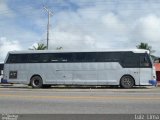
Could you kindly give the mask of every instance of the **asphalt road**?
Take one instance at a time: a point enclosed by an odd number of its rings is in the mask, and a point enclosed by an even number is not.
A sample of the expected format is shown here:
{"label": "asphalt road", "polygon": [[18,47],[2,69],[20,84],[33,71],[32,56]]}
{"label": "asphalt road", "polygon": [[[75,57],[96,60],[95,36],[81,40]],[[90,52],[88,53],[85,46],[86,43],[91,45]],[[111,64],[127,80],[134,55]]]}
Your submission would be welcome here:
{"label": "asphalt road", "polygon": [[136,114],[140,114],[144,113],[153,114],[160,113],[160,88],[148,87],[129,89],[97,88],[99,89],[93,88],[61,88],[39,89],[34,89],[24,86],[19,85],[17,86],[0,86],[0,113],[24,114],[42,114],[40,113],[47,114]]}

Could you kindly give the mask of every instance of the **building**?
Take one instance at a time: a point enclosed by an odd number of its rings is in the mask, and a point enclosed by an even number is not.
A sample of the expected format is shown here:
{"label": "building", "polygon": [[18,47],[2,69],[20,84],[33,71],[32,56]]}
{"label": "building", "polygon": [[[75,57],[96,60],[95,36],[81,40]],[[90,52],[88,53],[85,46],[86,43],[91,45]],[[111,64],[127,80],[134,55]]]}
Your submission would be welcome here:
{"label": "building", "polygon": [[160,63],[154,63],[155,69],[156,69],[156,73],[158,85],[160,85]]}

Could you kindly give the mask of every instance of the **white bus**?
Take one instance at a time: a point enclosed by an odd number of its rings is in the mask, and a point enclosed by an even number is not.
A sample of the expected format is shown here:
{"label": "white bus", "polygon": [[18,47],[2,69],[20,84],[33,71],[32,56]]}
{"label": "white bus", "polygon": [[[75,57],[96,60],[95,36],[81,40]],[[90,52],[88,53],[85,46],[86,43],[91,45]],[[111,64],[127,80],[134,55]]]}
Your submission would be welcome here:
{"label": "white bus", "polygon": [[154,67],[150,56],[148,50],[141,50],[138,49],[134,50],[107,51],[103,50],[91,51],[61,51],[39,50],[35,51],[31,50],[25,51],[15,51],[9,52],[6,58],[4,65],[4,76],[3,80],[7,81],[9,83],[18,83],[31,85],[34,88],[40,88],[44,86],[59,85],[113,85],[120,86],[124,88],[132,88],[133,86],[150,85],[156,82],[156,76]]}

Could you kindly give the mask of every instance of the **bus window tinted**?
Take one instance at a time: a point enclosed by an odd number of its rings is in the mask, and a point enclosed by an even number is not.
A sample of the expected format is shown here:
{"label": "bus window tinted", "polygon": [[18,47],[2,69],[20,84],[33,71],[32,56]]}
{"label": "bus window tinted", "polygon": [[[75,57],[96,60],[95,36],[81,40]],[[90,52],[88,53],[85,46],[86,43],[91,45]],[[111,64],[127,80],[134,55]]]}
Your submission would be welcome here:
{"label": "bus window tinted", "polygon": [[134,68],[139,67],[139,58],[138,54],[131,53],[127,52],[129,53],[125,53],[124,52],[123,57],[122,63],[123,67],[130,68],[130,67]]}
{"label": "bus window tinted", "polygon": [[10,54],[8,58],[7,63],[26,63],[27,61],[27,56],[24,54]]}
{"label": "bus window tinted", "polygon": [[151,65],[151,64],[148,54],[142,54],[140,57],[140,67],[150,67]]}
{"label": "bus window tinted", "polygon": [[98,54],[97,57],[97,61],[100,62],[120,62],[121,60],[121,53],[115,52],[99,52],[101,53],[96,53]]}
{"label": "bus window tinted", "polygon": [[96,62],[97,57],[97,53],[95,52],[76,52],[78,53],[73,53],[72,57],[73,55],[73,62]]}
{"label": "bus window tinted", "polygon": [[9,54],[9,56],[7,60],[7,63],[15,63],[16,61],[16,55],[14,54]]}
{"label": "bus window tinted", "polygon": [[71,62],[72,60],[72,54],[70,53],[53,53],[55,54],[50,54],[50,62]]}
{"label": "bus window tinted", "polygon": [[40,54],[28,54],[28,62],[31,63],[36,63],[40,62]]}

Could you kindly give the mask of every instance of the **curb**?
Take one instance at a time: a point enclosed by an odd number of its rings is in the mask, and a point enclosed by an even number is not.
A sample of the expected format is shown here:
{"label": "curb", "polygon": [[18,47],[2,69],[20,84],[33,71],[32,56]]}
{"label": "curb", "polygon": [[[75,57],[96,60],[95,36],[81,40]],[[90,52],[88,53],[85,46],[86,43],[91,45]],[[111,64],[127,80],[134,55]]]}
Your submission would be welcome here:
{"label": "curb", "polygon": [[0,86],[14,86],[11,84],[1,84],[0,82]]}

